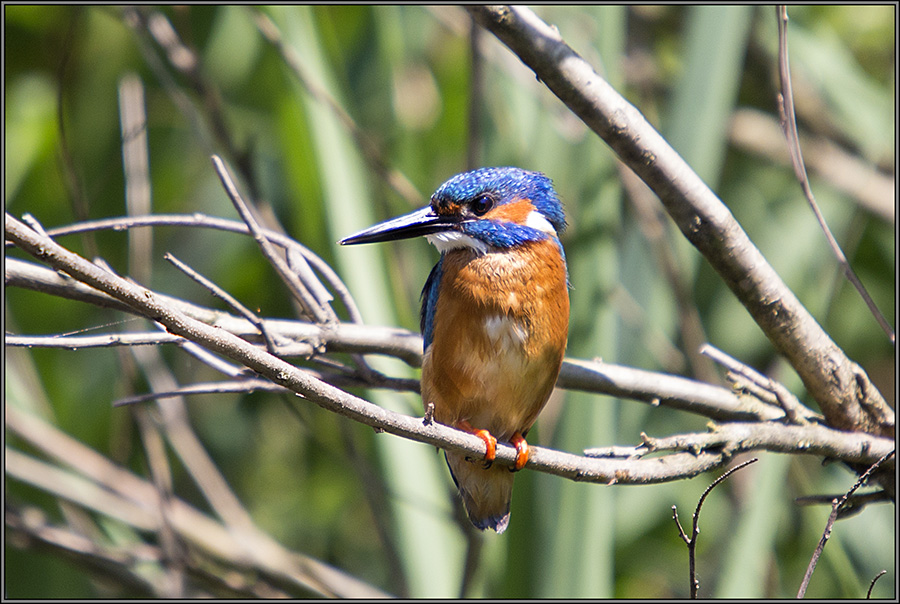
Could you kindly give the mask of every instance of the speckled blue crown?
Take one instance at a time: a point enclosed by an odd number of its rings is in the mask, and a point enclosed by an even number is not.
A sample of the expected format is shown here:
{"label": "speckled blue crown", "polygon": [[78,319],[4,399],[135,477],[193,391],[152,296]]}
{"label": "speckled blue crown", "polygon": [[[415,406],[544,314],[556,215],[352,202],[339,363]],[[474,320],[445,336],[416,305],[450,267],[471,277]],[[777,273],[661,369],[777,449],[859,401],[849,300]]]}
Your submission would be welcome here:
{"label": "speckled blue crown", "polygon": [[491,167],[478,169],[454,176],[441,185],[432,196],[432,206],[443,200],[460,201],[471,199],[484,192],[491,191],[499,196],[498,202],[502,204],[521,199],[529,199],[535,207],[551,224],[558,233],[562,233],[566,227],[564,210],[550,179],[540,172],[527,171],[516,167]]}

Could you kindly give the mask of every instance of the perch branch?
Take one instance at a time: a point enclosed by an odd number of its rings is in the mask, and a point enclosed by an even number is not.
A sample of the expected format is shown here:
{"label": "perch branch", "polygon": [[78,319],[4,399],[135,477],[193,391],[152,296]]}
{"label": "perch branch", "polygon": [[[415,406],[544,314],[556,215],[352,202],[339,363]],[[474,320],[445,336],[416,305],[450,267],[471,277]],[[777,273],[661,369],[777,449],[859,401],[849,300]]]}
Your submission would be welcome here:
{"label": "perch branch", "polygon": [[[426,424],[422,419],[403,415],[372,404],[318,379],[309,373],[273,356],[261,348],[225,330],[208,325],[187,315],[165,298],[139,285],[106,271],[64,248],[51,239],[41,235],[7,214],[6,219],[6,237],[43,262],[119,300],[137,313],[160,323],[171,333],[177,334],[248,367],[262,376],[329,410],[386,432],[453,451],[459,451],[475,456],[484,455],[484,442],[477,437],[434,422]],[[527,466],[533,469],[578,480],[604,483],[641,484],[660,482],[692,476],[722,464],[725,457],[719,452],[677,453],[661,458],[629,460],[589,458],[552,450],[534,447]],[[877,449],[880,440],[854,433],[848,437],[860,443],[860,454],[852,459],[871,462],[871,449]],[[497,463],[509,466],[515,464],[516,452],[512,446],[500,445],[497,452]],[[256,331],[249,322],[244,321],[252,332]]]}

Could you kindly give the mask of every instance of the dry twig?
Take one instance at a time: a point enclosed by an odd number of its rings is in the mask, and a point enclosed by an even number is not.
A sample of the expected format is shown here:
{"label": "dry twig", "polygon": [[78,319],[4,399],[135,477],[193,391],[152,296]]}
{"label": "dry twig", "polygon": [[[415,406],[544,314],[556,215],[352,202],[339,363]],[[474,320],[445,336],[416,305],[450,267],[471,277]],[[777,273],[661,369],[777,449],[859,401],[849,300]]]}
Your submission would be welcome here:
{"label": "dry twig", "polygon": [[779,97],[779,110],[781,117],[781,124],[789,147],[792,166],[808,203],[826,237],[827,241],[845,276],[856,289],[866,304],[879,325],[885,332],[892,344],[895,344],[895,334],[887,320],[883,315],[854,271],[826,222],[815,199],[808,177],[801,150],[794,108],[788,53],[787,30],[788,18],[786,5],[780,5],[776,7],[778,15],[779,63],[779,74],[781,86]]}
{"label": "dry twig", "polygon": [[833,526],[839,515],[841,510],[848,500],[858,488],[864,484],[868,479],[878,468],[881,464],[894,455],[894,450],[892,450],[882,456],[863,473],[852,487],[839,499],[835,498],[832,503],[832,510],[826,523],[825,528],[818,544],[813,554],[798,591],[797,598],[800,599],[804,597],[812,574],[815,568],[826,543],[830,538]]}
{"label": "dry twig", "polygon": [[706,498],[715,487],[735,472],[757,461],[758,459],[754,458],[731,468],[710,484],[700,497],[692,518],[692,532],[689,537],[684,530],[678,518],[676,506],[672,505],[673,517],[681,538],[686,544],[688,548],[689,558],[689,568],[690,592],[692,600],[698,598],[699,582],[696,577],[696,544],[699,533],[699,517],[702,506]]}

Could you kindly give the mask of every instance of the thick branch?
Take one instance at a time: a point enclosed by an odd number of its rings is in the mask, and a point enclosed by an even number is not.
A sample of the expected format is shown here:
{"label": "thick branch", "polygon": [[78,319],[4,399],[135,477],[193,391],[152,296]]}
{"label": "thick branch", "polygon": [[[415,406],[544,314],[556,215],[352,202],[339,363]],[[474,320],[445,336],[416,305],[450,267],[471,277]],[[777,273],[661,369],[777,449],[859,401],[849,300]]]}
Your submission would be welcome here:
{"label": "thick branch", "polygon": [[817,323],[759,252],[726,207],[635,108],[622,97],[562,40],[558,32],[527,9],[519,7],[473,5],[466,7],[477,21],[501,40],[577,115],[614,150],[625,163],[640,176],[657,195],[681,231],[705,257],[748,311],[778,351],[787,358],[823,411],[828,422],[838,429],[863,431],[886,436],[894,434],[894,414],[862,369],[848,358]]}

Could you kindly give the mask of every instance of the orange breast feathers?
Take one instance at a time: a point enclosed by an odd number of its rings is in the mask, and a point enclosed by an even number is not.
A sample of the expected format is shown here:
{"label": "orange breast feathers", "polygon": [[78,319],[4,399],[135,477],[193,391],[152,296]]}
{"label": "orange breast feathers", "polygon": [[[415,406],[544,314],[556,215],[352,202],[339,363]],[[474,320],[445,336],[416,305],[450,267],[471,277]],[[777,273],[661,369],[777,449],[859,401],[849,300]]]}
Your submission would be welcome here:
{"label": "orange breast feathers", "polygon": [[569,309],[566,268],[557,243],[550,239],[522,245],[507,251],[494,251],[484,254],[468,249],[457,249],[445,253],[433,326],[433,338],[423,360],[422,387],[423,403],[434,403],[434,418],[441,423],[452,426],[466,420],[476,429],[488,429],[498,440],[507,441],[517,430],[524,435],[534,422],[553,389],[564,354],[567,340]]}

